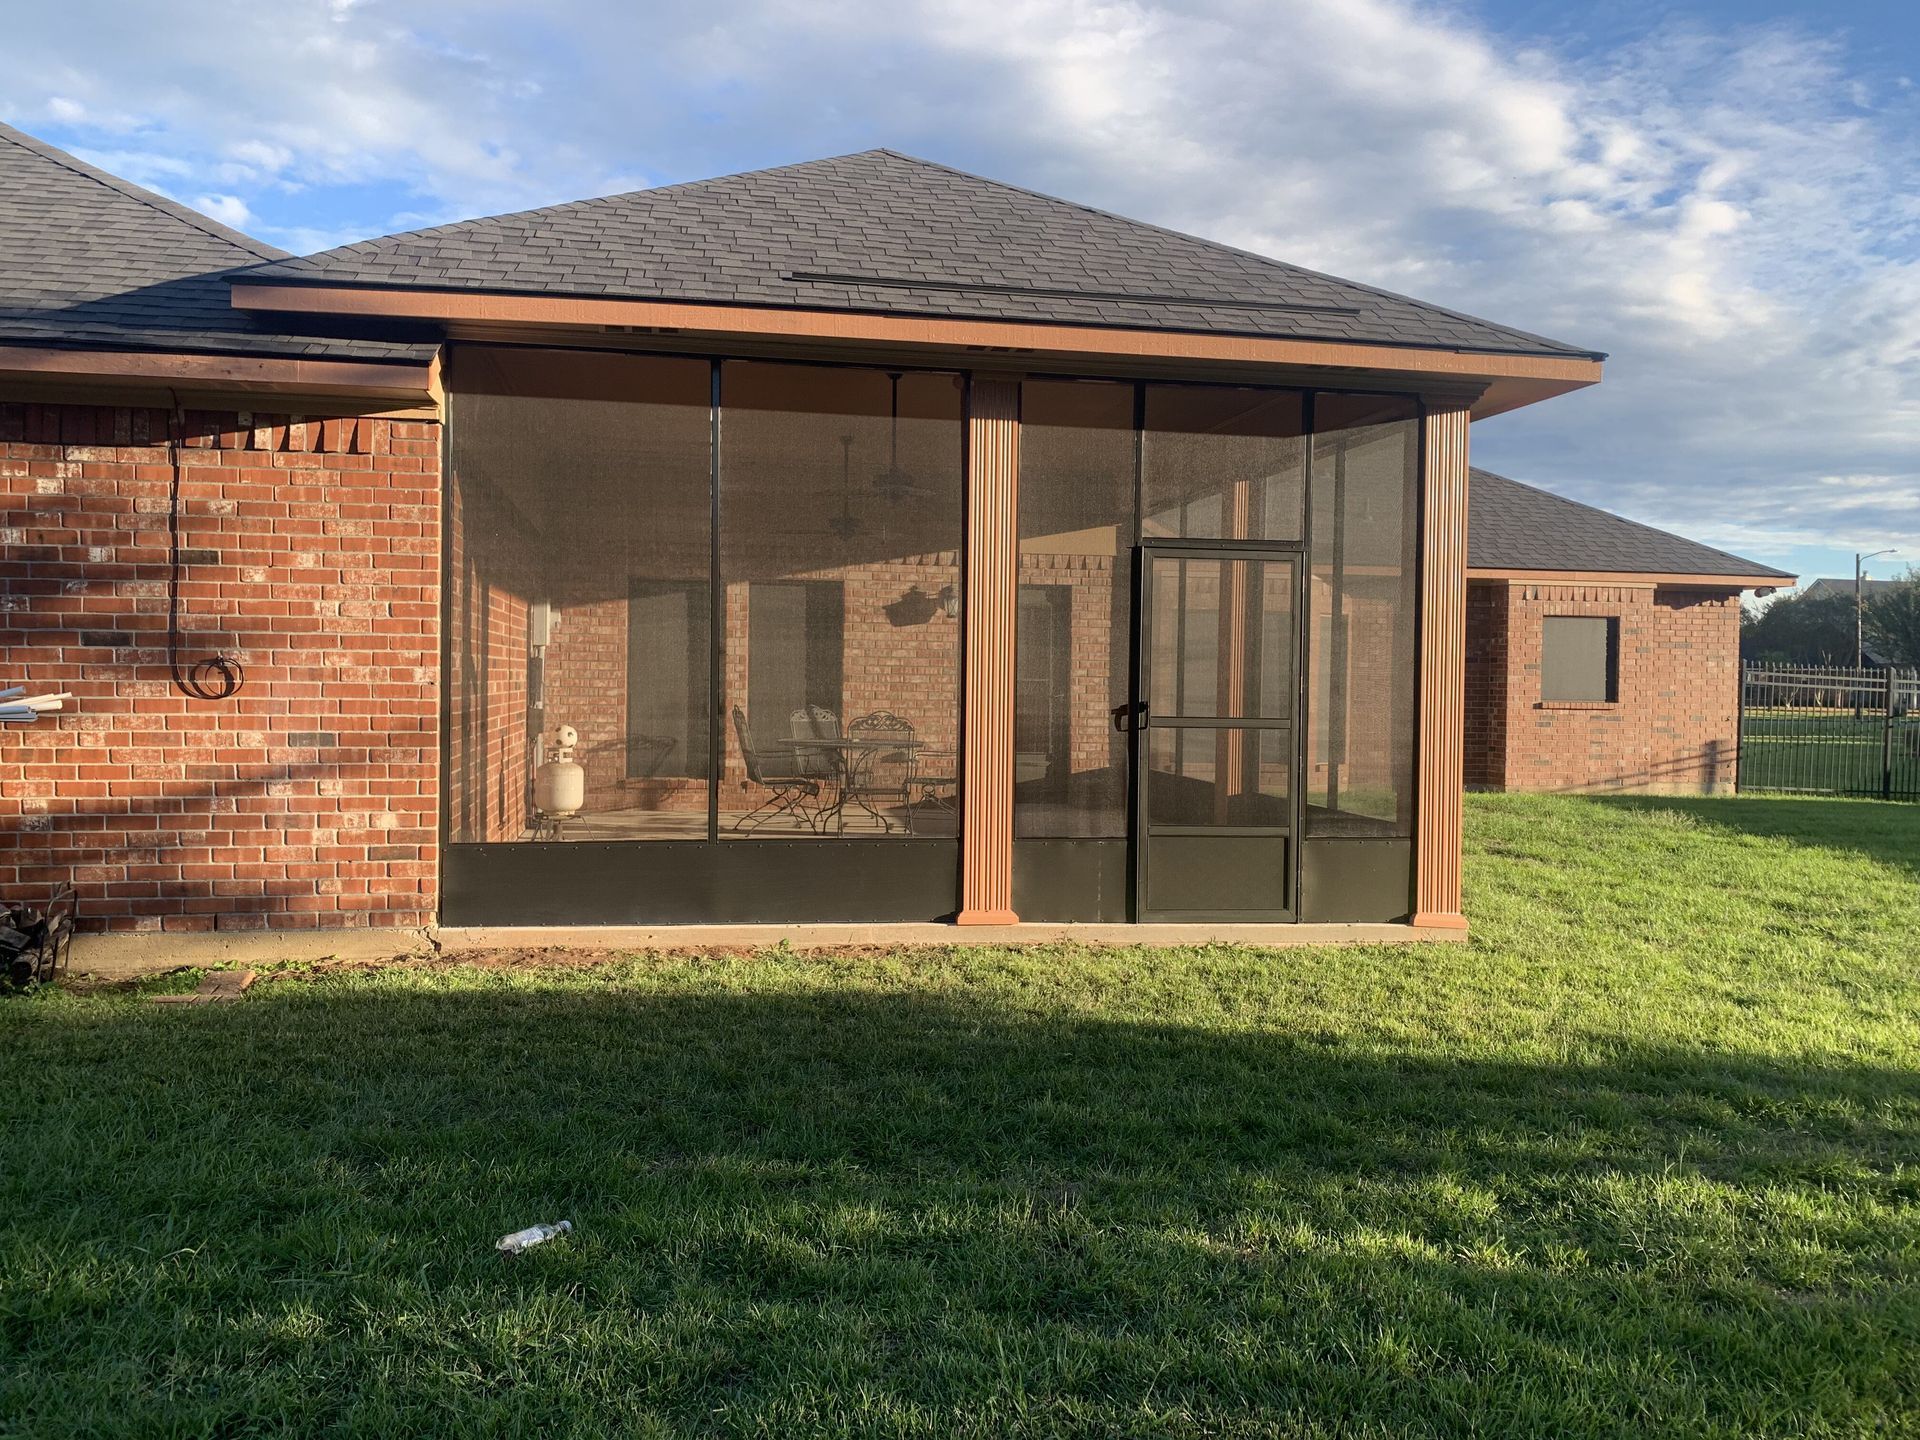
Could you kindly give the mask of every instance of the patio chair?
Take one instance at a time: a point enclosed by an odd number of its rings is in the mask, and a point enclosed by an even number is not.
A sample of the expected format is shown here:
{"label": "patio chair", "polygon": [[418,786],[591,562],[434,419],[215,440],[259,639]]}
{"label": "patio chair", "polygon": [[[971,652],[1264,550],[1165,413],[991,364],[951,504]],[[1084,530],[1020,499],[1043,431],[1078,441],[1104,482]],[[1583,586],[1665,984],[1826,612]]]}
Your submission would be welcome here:
{"label": "patio chair", "polygon": [[876,749],[860,752],[850,760],[841,803],[851,799],[882,824],[885,833],[890,833],[896,822],[874,802],[897,803],[906,811],[905,829],[912,834],[913,780],[915,765],[913,741],[916,736],[912,724],[894,712],[874,711],[849,723],[846,738],[857,741],[902,743],[901,750]]}
{"label": "patio chair", "polygon": [[825,784],[838,778],[839,764],[836,754],[830,749],[820,745],[808,745],[809,741],[838,742],[841,737],[841,725],[838,715],[824,707],[808,705],[793,709],[789,719],[789,730],[795,762],[795,773],[807,775]]}
{"label": "patio chair", "polygon": [[817,829],[816,820],[807,813],[806,803],[819,797],[822,785],[817,777],[801,773],[793,760],[783,757],[779,764],[772,766],[762,764],[762,756],[751,741],[746,714],[740,706],[733,706],[731,718],[746,768],[747,782],[765,788],[770,793],[762,803],[735,821],[730,828],[737,833],[750,833],[783,814],[800,819],[810,829]]}
{"label": "patio chair", "polygon": [[908,813],[908,830],[912,833],[915,808],[924,806],[946,814],[958,813],[958,757],[955,751],[921,749],[914,753],[909,787],[912,793]]}

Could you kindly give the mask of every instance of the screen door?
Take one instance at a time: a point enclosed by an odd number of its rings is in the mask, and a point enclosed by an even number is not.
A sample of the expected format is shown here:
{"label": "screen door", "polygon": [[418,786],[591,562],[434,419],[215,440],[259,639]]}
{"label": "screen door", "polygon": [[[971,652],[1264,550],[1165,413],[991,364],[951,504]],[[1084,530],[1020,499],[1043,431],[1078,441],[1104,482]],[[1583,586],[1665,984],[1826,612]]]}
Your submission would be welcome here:
{"label": "screen door", "polygon": [[1298,616],[1301,567],[1299,551],[1270,545],[1144,545],[1141,549],[1136,698],[1115,719],[1134,730],[1136,913],[1139,920],[1288,920],[1293,919]]}

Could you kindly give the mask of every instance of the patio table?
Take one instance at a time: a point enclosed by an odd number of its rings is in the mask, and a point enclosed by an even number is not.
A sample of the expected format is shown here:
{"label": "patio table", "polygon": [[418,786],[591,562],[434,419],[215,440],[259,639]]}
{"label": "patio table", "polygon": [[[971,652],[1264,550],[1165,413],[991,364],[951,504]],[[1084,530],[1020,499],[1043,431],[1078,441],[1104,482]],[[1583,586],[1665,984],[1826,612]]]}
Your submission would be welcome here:
{"label": "patio table", "polygon": [[823,824],[830,815],[837,833],[844,833],[844,809],[850,791],[855,802],[872,817],[890,828],[892,822],[868,804],[858,792],[861,780],[882,753],[895,752],[915,753],[925,748],[927,742],[917,739],[870,739],[841,736],[825,738],[796,738],[775,742],[779,747],[795,754],[817,752],[826,756],[834,767],[836,787],[835,798],[817,812]]}

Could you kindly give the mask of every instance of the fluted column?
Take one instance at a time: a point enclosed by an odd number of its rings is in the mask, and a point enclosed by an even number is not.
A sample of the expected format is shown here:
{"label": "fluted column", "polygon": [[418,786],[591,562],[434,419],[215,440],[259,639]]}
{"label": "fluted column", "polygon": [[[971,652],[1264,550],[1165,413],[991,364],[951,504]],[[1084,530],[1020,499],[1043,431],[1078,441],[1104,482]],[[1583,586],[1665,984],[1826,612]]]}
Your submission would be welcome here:
{"label": "fluted column", "polygon": [[956,921],[961,925],[1010,924],[1018,921],[1012,906],[1015,639],[1018,575],[1017,521],[1020,381],[1016,376],[975,374],[969,388],[963,734],[961,780],[962,834],[961,905]]}
{"label": "fluted column", "polygon": [[1436,407],[1426,416],[1421,564],[1420,700],[1418,733],[1414,924],[1463,929],[1467,926],[1461,911],[1466,573],[1468,506],[1468,410]]}

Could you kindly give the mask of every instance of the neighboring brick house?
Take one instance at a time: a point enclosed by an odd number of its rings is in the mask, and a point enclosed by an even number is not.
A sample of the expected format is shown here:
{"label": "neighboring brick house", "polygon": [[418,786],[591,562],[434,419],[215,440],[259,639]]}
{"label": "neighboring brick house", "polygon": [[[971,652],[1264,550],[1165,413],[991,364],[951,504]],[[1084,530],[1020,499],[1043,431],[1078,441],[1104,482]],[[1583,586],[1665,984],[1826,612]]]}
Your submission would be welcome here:
{"label": "neighboring brick house", "polygon": [[43,724],[0,731],[0,894],[31,896],[72,880],[87,928],[123,932],[304,931],[551,922],[1202,922],[1379,925],[1375,938],[1458,933],[1468,423],[1599,381],[1598,353],[883,150],[389,236],[298,260],[0,125],[0,678],[76,697]]}
{"label": "neighboring brick house", "polygon": [[1737,746],[1741,594],[1791,586],[1794,576],[1477,468],[1471,471],[1466,672],[1466,785],[1473,790],[1633,790],[1710,793],[1733,788]]}

